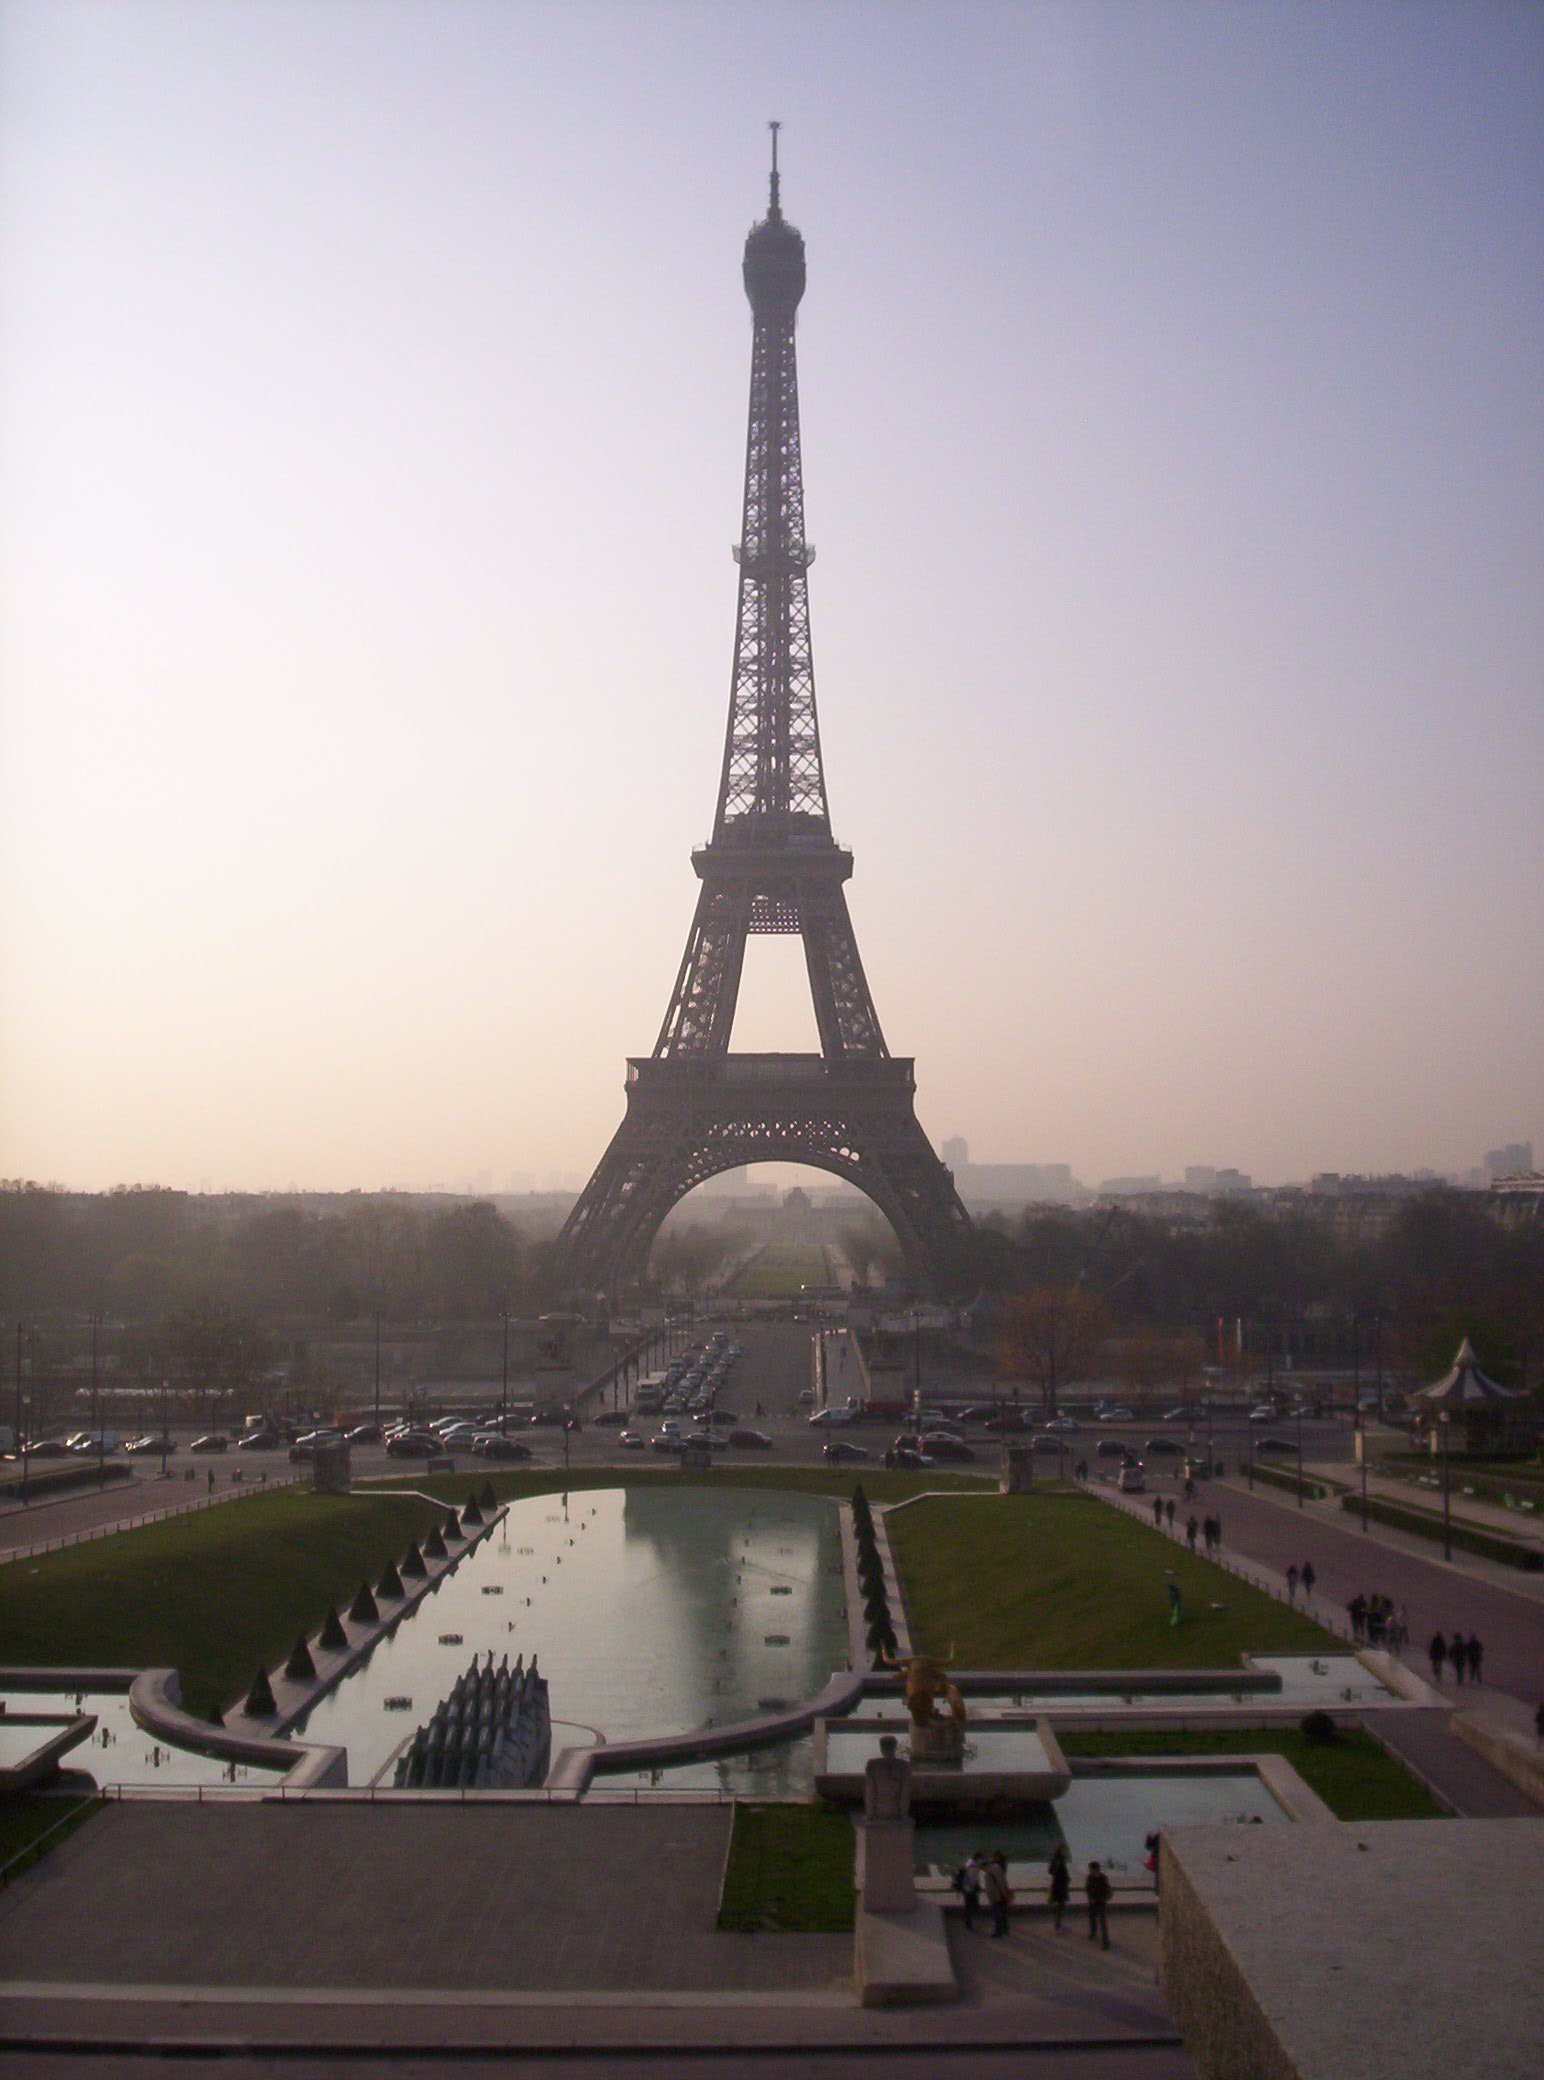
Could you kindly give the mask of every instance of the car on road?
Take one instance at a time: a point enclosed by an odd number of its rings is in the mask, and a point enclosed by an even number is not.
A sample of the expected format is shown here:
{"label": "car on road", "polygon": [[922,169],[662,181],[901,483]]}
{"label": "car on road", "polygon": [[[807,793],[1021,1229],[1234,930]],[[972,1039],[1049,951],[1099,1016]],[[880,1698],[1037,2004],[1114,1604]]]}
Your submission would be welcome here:
{"label": "car on road", "polygon": [[221,1433],[209,1433],[198,1437],[191,1441],[189,1448],[190,1453],[213,1454],[223,1454],[229,1447],[229,1439]]}
{"label": "car on road", "polygon": [[1184,1464],[1184,1475],[1191,1480],[1209,1480],[1220,1471],[1217,1464],[1204,1455],[1198,1456],[1192,1455],[1187,1457]]}
{"label": "car on road", "polygon": [[873,1454],[872,1449],[844,1439],[833,1439],[826,1442],[822,1449],[822,1456],[825,1461],[836,1463],[872,1460]]}
{"label": "car on road", "polygon": [[1253,1447],[1256,1456],[1289,1457],[1294,1455],[1294,1447],[1287,1441],[1279,1437],[1267,1436],[1255,1440]]}
{"label": "car on road", "polygon": [[382,1439],[382,1428],[373,1422],[365,1422],[352,1427],[347,1433],[347,1441],[352,1445],[363,1445],[380,1443]]}
{"label": "car on road", "polygon": [[1191,1412],[1181,1405],[1173,1407],[1162,1412],[1158,1420],[1165,1422],[1173,1422],[1184,1421]]}
{"label": "car on road", "polygon": [[[127,1453],[134,1455],[158,1455],[164,1451],[168,1454],[176,1452],[175,1440],[146,1434],[129,1441],[124,1448]],[[31,1447],[31,1457],[54,1455],[48,1445],[34,1443]],[[56,1449],[61,1453],[64,1447],[60,1446]]]}
{"label": "car on road", "polygon": [[682,1450],[686,1441],[683,1435],[677,1430],[662,1430],[650,1440],[650,1448],[656,1452],[667,1453],[675,1453]]}
{"label": "car on road", "polygon": [[1272,1404],[1260,1404],[1248,1412],[1247,1420],[1253,1424],[1269,1423],[1278,1419],[1278,1412]]}
{"label": "car on road", "polygon": [[432,1458],[449,1449],[439,1437],[428,1431],[409,1430],[395,1433],[387,1439],[385,1449],[389,1456],[404,1458]]}
{"label": "car on road", "polygon": [[931,1467],[935,1462],[927,1455],[910,1445],[898,1444],[891,1446],[884,1455],[884,1463],[887,1468],[898,1470],[921,1470]]}
{"label": "car on road", "polygon": [[1117,1487],[1120,1492],[1131,1494],[1144,1492],[1144,1477],[1141,1463],[1128,1461],[1122,1468],[1117,1480]]}
{"label": "car on road", "polygon": [[764,1433],[748,1427],[738,1427],[729,1431],[726,1441],[730,1447],[741,1449],[771,1449],[772,1439]]}
{"label": "car on road", "polygon": [[342,1441],[342,1433],[331,1428],[315,1430],[304,1434],[292,1443],[289,1449],[290,1463],[298,1463],[314,1457],[317,1450]]}
{"label": "car on road", "polygon": [[[25,1456],[31,1459],[52,1459],[70,1456],[70,1449],[64,1441],[57,1439],[38,1439],[30,1442]],[[133,1451],[135,1446],[131,1445],[125,1448]],[[157,1442],[154,1449],[160,1449]]]}
{"label": "car on road", "polygon": [[809,1425],[827,1427],[844,1426],[855,1421],[856,1410],[846,1406],[833,1405],[818,1410],[807,1418]]}
{"label": "car on road", "polygon": [[534,1455],[531,1446],[519,1440],[509,1438],[499,1433],[488,1433],[474,1441],[473,1449],[476,1454],[490,1461],[529,1461]]}
{"label": "car on road", "polygon": [[595,1427],[618,1428],[626,1427],[628,1420],[628,1412],[618,1409],[600,1412],[592,1419]]}
{"label": "car on road", "polygon": [[1031,1447],[1032,1451],[1062,1454],[1068,1449],[1065,1440],[1062,1436],[1040,1433],[1031,1438]]}
{"label": "car on road", "polygon": [[1123,1422],[1127,1423],[1136,1421],[1135,1412],[1126,1406],[1115,1406],[1101,1411],[1098,1416],[1098,1421],[1102,1423]]}
{"label": "car on road", "polygon": [[1022,1412],[1010,1409],[1001,1411],[987,1420],[985,1427],[989,1432],[1000,1433],[1012,1433],[1021,1432],[1030,1426]]}
{"label": "car on road", "polygon": [[1080,1427],[1078,1419],[1068,1414],[1062,1414],[1049,1419],[1045,1427],[1049,1430],[1070,1434],[1078,1431]]}
{"label": "car on road", "polygon": [[624,1448],[639,1450],[646,1448],[648,1440],[644,1432],[630,1428],[624,1428],[619,1435],[618,1441]]}
{"label": "car on road", "polygon": [[236,1449],[241,1451],[258,1450],[273,1450],[279,1447],[280,1439],[276,1431],[262,1429],[247,1431],[236,1443]]}
{"label": "car on road", "polygon": [[1150,1454],[1174,1457],[1183,1456],[1184,1448],[1181,1442],[1173,1437],[1159,1435],[1148,1438],[1144,1448]]}
{"label": "car on road", "polygon": [[943,1436],[924,1435],[921,1441],[922,1452],[934,1462],[974,1462],[978,1455],[972,1446],[959,1439]]}
{"label": "car on road", "polygon": [[1095,1448],[1096,1456],[1103,1458],[1125,1458],[1129,1448],[1118,1439],[1106,1438],[1098,1441]]}

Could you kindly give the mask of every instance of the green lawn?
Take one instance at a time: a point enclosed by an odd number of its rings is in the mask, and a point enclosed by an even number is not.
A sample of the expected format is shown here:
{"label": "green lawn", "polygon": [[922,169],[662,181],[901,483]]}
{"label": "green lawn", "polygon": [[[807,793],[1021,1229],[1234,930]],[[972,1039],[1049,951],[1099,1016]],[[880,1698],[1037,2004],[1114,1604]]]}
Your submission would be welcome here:
{"label": "green lawn", "polygon": [[732,1281],[729,1290],[742,1299],[772,1299],[797,1298],[804,1286],[826,1286],[830,1277],[825,1249],[820,1244],[786,1241],[768,1244]]}
{"label": "green lawn", "polygon": [[[1033,1495],[927,1499],[887,1517],[888,1530],[907,1594],[915,1638],[927,1651],[949,1655],[960,1668],[994,1670],[1238,1667],[1243,1652],[1339,1652],[1338,1642],[1314,1623],[1088,1494],[1063,1491]],[[1171,1576],[1179,1585],[1184,1618],[1171,1627],[1166,1589]]]}
{"label": "green lawn", "polygon": [[[5,1865],[28,1849],[42,1836],[52,1834],[49,1848],[64,1838],[103,1802],[91,1794],[74,1797],[46,1796],[30,1792],[18,1792],[0,1799],[0,1865]],[[22,1874],[19,1868],[12,1876]]]}
{"label": "green lawn", "polygon": [[219,1506],[0,1567],[0,1665],[171,1666],[180,1669],[187,1706],[204,1716],[241,1698],[260,1665],[270,1667],[285,1657],[299,1635],[316,1629],[330,1604],[345,1605],[365,1578],[373,1579],[440,1518],[434,1506],[403,1494],[327,1497],[291,1489]]}
{"label": "green lawn", "polygon": [[1296,1727],[1057,1733],[1064,1752],[1070,1757],[1280,1753],[1341,1820],[1352,1821],[1447,1817],[1446,1812],[1414,1777],[1360,1728],[1344,1733],[1331,1744],[1311,1744]]}
{"label": "green lawn", "polygon": [[731,1931],[848,1932],[854,1927],[854,1829],[846,1813],[819,1806],[737,1804],[723,1888],[718,1928]]}

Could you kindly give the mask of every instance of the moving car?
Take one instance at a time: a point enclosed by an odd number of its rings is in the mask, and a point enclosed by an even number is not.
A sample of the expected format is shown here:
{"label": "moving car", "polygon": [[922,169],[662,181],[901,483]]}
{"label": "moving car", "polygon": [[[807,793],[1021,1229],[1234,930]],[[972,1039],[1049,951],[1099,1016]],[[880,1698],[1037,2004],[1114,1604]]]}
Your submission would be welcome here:
{"label": "moving car", "polygon": [[627,1412],[620,1409],[599,1412],[593,1419],[594,1426],[620,1429],[626,1427],[628,1420]]}
{"label": "moving car", "polygon": [[1029,1426],[1022,1412],[1010,1409],[999,1412],[986,1422],[985,1427],[989,1432],[1000,1433],[1008,1433],[1021,1432]]}
{"label": "moving car", "polygon": [[448,1448],[431,1432],[409,1430],[395,1434],[386,1441],[386,1450],[389,1456],[405,1458],[433,1458]]}
{"label": "moving car", "polygon": [[1179,1457],[1183,1455],[1184,1448],[1180,1441],[1172,1437],[1162,1436],[1154,1436],[1147,1440],[1144,1449],[1151,1454]]}
{"label": "moving car", "polygon": [[378,1443],[382,1441],[381,1427],[371,1421],[356,1425],[347,1432],[347,1441],[352,1445],[362,1445]]}
{"label": "moving car", "polygon": [[274,1431],[266,1429],[256,1429],[246,1432],[236,1443],[236,1449],[241,1451],[277,1449],[280,1443],[279,1435]]}
{"label": "moving car", "polygon": [[479,1438],[473,1445],[474,1452],[491,1461],[527,1461],[533,1458],[532,1448],[521,1441],[509,1438],[497,1433],[489,1433]]}
{"label": "moving car", "polygon": [[1287,1441],[1278,1437],[1268,1436],[1255,1440],[1253,1447],[1254,1453],[1258,1456],[1272,1456],[1287,1457],[1294,1456],[1294,1446]]}
{"label": "moving car", "polygon": [[726,1442],[733,1448],[748,1449],[770,1449],[773,1440],[767,1435],[754,1429],[745,1427],[738,1427],[729,1431]]}
{"label": "moving car", "polygon": [[935,1463],[932,1458],[909,1444],[894,1444],[885,1452],[884,1461],[885,1467],[900,1470],[922,1470],[930,1467]]}
{"label": "moving car", "polygon": [[626,1428],[621,1431],[618,1442],[626,1449],[645,1449],[648,1441],[644,1432],[630,1428]]}
{"label": "moving car", "polygon": [[1095,1448],[1096,1456],[1103,1458],[1125,1458],[1129,1448],[1117,1439],[1107,1438],[1099,1440]]}
{"label": "moving car", "polygon": [[319,1429],[302,1435],[294,1441],[289,1448],[290,1463],[298,1463],[314,1457],[317,1449],[342,1441],[342,1433],[334,1429]]}
{"label": "moving car", "polygon": [[1120,1492],[1131,1494],[1144,1492],[1144,1484],[1143,1469],[1140,1462],[1128,1462],[1122,1468],[1118,1477],[1117,1486]]}
{"label": "moving car", "polygon": [[827,1427],[851,1424],[855,1420],[856,1411],[848,1406],[828,1406],[817,1411],[808,1417],[808,1423],[812,1426],[823,1426]]}
{"label": "moving car", "polygon": [[229,1441],[223,1434],[209,1433],[193,1439],[188,1447],[191,1453],[222,1454],[228,1450]]}
{"label": "moving car", "polygon": [[[128,1442],[124,1448],[127,1453],[134,1455],[158,1455],[164,1451],[170,1455],[177,1449],[174,1441],[149,1434],[145,1434]],[[63,1446],[51,1447],[46,1443],[38,1444],[31,1445],[31,1456],[50,1456],[55,1451],[63,1453]]]}
{"label": "moving car", "polygon": [[1104,1410],[1097,1416],[1100,1423],[1132,1422],[1136,1420],[1135,1412],[1128,1407],[1116,1406]]}
{"label": "moving car", "polygon": [[921,1449],[932,1461],[970,1462],[975,1460],[977,1455],[974,1449],[962,1440],[944,1435],[925,1434],[921,1441]]}
{"label": "moving car", "polygon": [[873,1453],[871,1449],[847,1440],[834,1439],[827,1442],[822,1449],[822,1458],[828,1462],[839,1463],[850,1461],[867,1461],[872,1459]]}

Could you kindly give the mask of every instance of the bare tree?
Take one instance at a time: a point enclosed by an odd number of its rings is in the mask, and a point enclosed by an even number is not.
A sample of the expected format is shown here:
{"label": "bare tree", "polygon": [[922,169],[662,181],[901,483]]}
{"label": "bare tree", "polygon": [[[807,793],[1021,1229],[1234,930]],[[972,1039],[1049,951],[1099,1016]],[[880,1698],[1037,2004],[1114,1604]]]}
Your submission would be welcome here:
{"label": "bare tree", "polygon": [[1007,1379],[1025,1379],[1039,1391],[1044,1416],[1056,1414],[1059,1391],[1090,1364],[1110,1331],[1110,1317],[1101,1299],[1078,1286],[1046,1285],[1010,1297],[1003,1305],[997,1352],[1000,1369]]}

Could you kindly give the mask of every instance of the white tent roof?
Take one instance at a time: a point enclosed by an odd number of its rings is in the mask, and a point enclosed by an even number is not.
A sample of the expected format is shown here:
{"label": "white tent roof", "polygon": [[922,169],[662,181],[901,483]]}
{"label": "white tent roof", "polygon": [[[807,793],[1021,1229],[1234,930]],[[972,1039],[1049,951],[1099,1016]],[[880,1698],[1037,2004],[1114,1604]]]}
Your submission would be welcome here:
{"label": "white tent roof", "polygon": [[1427,1403],[1469,1407],[1518,1399],[1518,1390],[1504,1388],[1481,1371],[1467,1335],[1460,1346],[1452,1369],[1440,1380],[1418,1391],[1414,1399]]}

